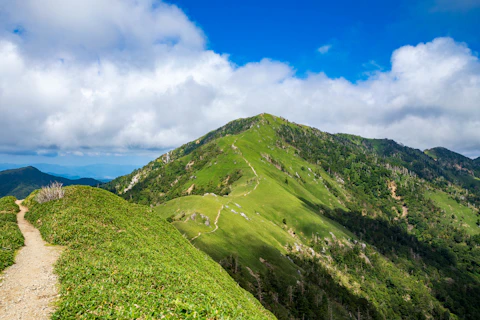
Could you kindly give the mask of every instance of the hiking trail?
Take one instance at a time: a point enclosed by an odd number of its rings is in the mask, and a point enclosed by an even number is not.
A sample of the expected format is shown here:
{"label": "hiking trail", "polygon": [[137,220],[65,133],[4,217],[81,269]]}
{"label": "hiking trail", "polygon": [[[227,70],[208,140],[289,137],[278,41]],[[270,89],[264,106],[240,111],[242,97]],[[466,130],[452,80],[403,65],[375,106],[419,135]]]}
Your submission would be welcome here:
{"label": "hiking trail", "polygon": [[[250,163],[243,155],[243,154],[240,149],[236,146],[235,145],[236,139],[234,143],[232,143],[232,147],[234,150],[238,150],[239,154],[251,169],[255,176],[257,181],[255,187],[251,190],[247,192],[244,193],[243,196],[248,196],[251,192],[256,190],[260,183],[260,179],[256,171],[252,165]],[[195,240],[199,237],[204,234],[208,234],[216,232],[218,229],[218,222],[221,215],[221,211],[225,208],[225,205],[222,205],[220,209],[218,211],[216,218],[214,222],[215,228],[211,231],[203,233],[199,232],[196,236],[190,239],[191,242]],[[233,202],[233,199],[227,203],[227,205]],[[184,222],[188,222],[188,218],[184,221]]]}
{"label": "hiking trail", "polygon": [[54,264],[60,256],[62,249],[61,247],[48,245],[41,237],[40,232],[25,220],[24,216],[28,209],[20,204],[23,202],[19,200],[15,202],[20,206],[20,211],[17,215],[18,225],[25,239],[25,246],[20,249],[15,259],[15,264],[6,269],[0,276],[0,319],[48,319],[54,310],[54,302],[58,295],[57,282],[57,277],[54,273]]}

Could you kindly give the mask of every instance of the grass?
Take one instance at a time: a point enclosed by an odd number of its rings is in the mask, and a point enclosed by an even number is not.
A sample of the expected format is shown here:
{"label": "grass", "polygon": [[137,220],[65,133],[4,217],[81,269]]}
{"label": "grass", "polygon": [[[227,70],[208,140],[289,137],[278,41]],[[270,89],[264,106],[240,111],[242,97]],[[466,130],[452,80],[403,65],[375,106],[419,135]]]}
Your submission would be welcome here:
{"label": "grass", "polygon": [[[160,217],[168,218],[176,228],[198,248],[209,254],[215,260],[221,262],[240,284],[261,298],[255,291],[256,281],[245,272],[237,273],[236,262],[251,269],[256,273],[271,276],[281,284],[281,288],[276,288],[275,283],[264,291],[267,296],[271,289],[281,293],[303,282],[309,271],[309,265],[297,264],[286,257],[288,248],[294,248],[298,245],[308,247],[315,241],[331,276],[354,295],[361,291],[364,298],[373,304],[379,312],[396,316],[411,309],[405,307],[420,301],[410,291],[423,295],[428,303],[413,307],[428,313],[436,300],[421,282],[421,278],[384,257],[372,246],[372,257],[376,257],[374,266],[364,265],[362,259],[357,258],[355,263],[331,262],[346,259],[358,254],[349,249],[358,239],[342,225],[327,218],[322,211],[349,211],[346,205],[356,195],[354,190],[334,174],[328,174],[320,161],[308,162],[300,157],[295,145],[288,145],[278,134],[281,125],[296,126],[276,117],[264,115],[257,123],[241,133],[223,136],[204,144],[201,148],[214,147],[222,151],[209,158],[206,165],[187,172],[176,171],[177,178],[187,175],[195,178],[182,183],[181,190],[186,190],[194,182],[197,188],[217,181],[234,170],[241,169],[242,177],[234,183],[228,196],[217,196],[185,195],[158,205],[154,210]],[[291,318],[294,311],[288,304],[276,301],[264,303],[280,317]],[[334,313],[340,318],[348,312],[339,302],[339,307]],[[199,213],[209,218],[210,226],[205,225],[204,220],[198,218]],[[383,283],[387,274],[395,284],[388,286]],[[187,156],[176,159],[183,165],[191,160]],[[335,293],[328,298],[338,302],[343,299]],[[352,136],[351,140],[359,146],[363,140]],[[384,148],[383,142],[374,142],[374,148]],[[217,230],[213,224],[220,211]],[[197,219],[188,219],[196,213]],[[233,264],[235,259],[235,271],[231,271]],[[384,298],[393,292],[392,298]],[[265,280],[266,287],[272,284]]]}
{"label": "grass", "polygon": [[[452,198],[446,193],[438,190],[426,192],[426,197],[430,199],[440,208],[444,210],[445,214],[444,216],[440,218],[447,225],[450,223],[452,223],[458,227],[463,228],[469,233],[467,234],[474,235],[479,233],[480,229],[477,225],[478,217],[477,213],[472,209],[459,203]],[[452,219],[452,214],[456,218]]]}
{"label": "grass", "polygon": [[14,263],[15,251],[24,245],[24,238],[18,226],[16,216],[19,211],[19,207],[15,202],[16,198],[12,196],[8,196],[0,199],[0,272]]}
{"label": "grass", "polygon": [[[332,233],[342,244],[353,243],[345,239],[359,240],[344,227],[321,214],[320,208],[349,210],[344,205],[352,195],[336,180],[326,173],[322,167],[305,161],[297,155],[294,147],[281,145],[274,128],[282,121],[269,117],[270,125],[259,125],[236,136],[226,136],[213,141],[223,152],[211,160],[212,165],[195,172],[197,184],[208,183],[210,177],[239,167],[244,175],[232,187],[232,192],[226,197],[200,196],[184,196],[167,202],[154,209],[161,217],[183,217],[172,224],[179,230],[197,247],[206,252],[217,261],[225,261],[231,256],[236,257],[240,264],[267,275],[272,267],[280,283],[290,285],[305,279],[298,272],[302,267],[286,258],[288,246],[294,247],[298,244],[309,246],[313,238],[320,239],[319,251],[326,249],[329,258],[335,258],[338,251],[329,252],[329,245],[325,245],[325,238],[333,239]],[[420,301],[413,294],[411,302],[407,303],[403,297],[394,296],[397,292],[379,280],[388,277],[395,280],[399,291],[414,292],[419,292],[429,301],[436,301],[415,276],[411,276],[371,248],[376,266],[364,268],[370,277],[370,281],[364,282],[364,272],[361,267],[339,263],[330,263],[328,257],[324,262],[328,267],[333,278],[354,295],[359,295],[370,301],[381,314],[394,316],[390,309],[395,307],[398,314],[409,309],[404,306]],[[220,210],[221,214],[218,223],[218,229],[214,232],[213,222],[209,228],[201,223],[186,218],[196,212],[208,216],[212,223]],[[256,281],[240,279],[241,286],[252,288]],[[335,313],[338,318],[347,310],[340,307]],[[283,312],[274,309],[279,305],[268,305],[281,317]],[[239,213],[244,213],[249,219],[242,217]],[[248,163],[255,169],[256,176]],[[401,303],[394,299],[402,299]]]}
{"label": "grass", "polygon": [[[194,245],[206,252],[218,262],[230,256],[237,256],[240,262],[256,271],[266,271],[267,267],[260,261],[262,259],[275,266],[278,273],[287,282],[297,281],[297,267],[285,257],[286,252],[285,247],[295,243],[308,242],[312,235],[323,237],[330,237],[330,231],[340,238],[356,238],[345,228],[323,216],[313,207],[317,204],[345,209],[341,202],[322,184],[322,179],[326,179],[340,190],[340,186],[329,178],[320,167],[314,166],[295,156],[293,148],[285,150],[275,146],[275,133],[270,126],[260,126],[236,136],[227,136],[214,141],[223,152],[212,161],[212,165],[195,172],[197,184],[208,183],[208,177],[222,174],[236,168],[241,168],[243,176],[232,187],[232,191],[227,197],[199,196],[187,196],[175,199],[156,207],[155,211],[162,217],[167,218],[172,216],[181,217],[185,212],[187,217],[196,211],[209,217],[211,224],[208,228],[197,221],[186,220],[172,222],[176,228],[189,239],[201,235],[193,241]],[[286,169],[281,171],[263,157],[266,153],[280,162]],[[213,222],[223,204],[218,224],[218,231],[211,233],[214,228]],[[258,174],[257,178],[245,159],[250,163]],[[320,172],[323,178],[315,177],[314,172]],[[244,212],[249,221],[239,214]],[[297,173],[303,180],[295,178]],[[290,183],[285,184],[286,177]]]}
{"label": "grass", "polygon": [[38,227],[45,241],[68,247],[57,263],[55,270],[59,276],[61,297],[53,319],[77,318],[128,319],[176,318],[187,319],[274,319],[273,315],[266,311],[254,297],[239,287],[220,266],[204,253],[193,247],[176,229],[145,206],[134,205],[106,191],[88,187],[65,187],[65,198],[43,204],[36,204],[29,198],[31,206],[26,218]]}

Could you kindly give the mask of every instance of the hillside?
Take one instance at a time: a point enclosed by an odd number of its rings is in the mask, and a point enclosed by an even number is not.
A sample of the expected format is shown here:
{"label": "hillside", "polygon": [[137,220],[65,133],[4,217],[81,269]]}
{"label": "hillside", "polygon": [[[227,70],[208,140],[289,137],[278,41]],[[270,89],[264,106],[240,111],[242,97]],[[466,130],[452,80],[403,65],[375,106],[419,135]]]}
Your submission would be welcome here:
{"label": "hillside", "polygon": [[0,171],[0,197],[7,196],[13,196],[19,199],[22,199],[28,196],[31,192],[55,181],[62,183],[64,186],[73,185],[84,185],[95,186],[101,184],[101,182],[90,178],[85,178],[73,180],[61,177],[54,176],[44,173],[33,167],[25,167],[23,168]]}
{"label": "hillside", "polygon": [[[121,175],[127,174],[140,166],[133,165],[105,164],[75,165],[66,165],[68,166],[44,163],[34,163],[29,165],[43,172],[54,176],[63,177],[72,180],[84,177],[92,178],[104,182],[111,181],[112,179]],[[0,163],[0,171],[25,167],[25,165],[8,163]]]}
{"label": "hillside", "polygon": [[220,263],[239,284],[251,292],[280,319],[328,319],[332,318],[369,319],[475,319],[480,312],[477,302],[480,297],[480,241],[478,215],[480,200],[475,177],[469,173],[459,174],[456,169],[442,165],[421,151],[400,145],[390,140],[377,140],[342,134],[334,135],[263,113],[259,116],[234,121],[161,157],[129,175],[118,178],[103,186],[130,201],[152,206],[159,216],[166,218],[194,244]]}
{"label": "hillside", "polygon": [[480,164],[477,160],[473,160],[469,158],[462,155],[441,147],[425,150],[425,153],[437,161],[441,166],[461,172],[469,174],[476,177],[480,177]]}
{"label": "hillside", "polygon": [[6,268],[14,263],[15,251],[24,245],[24,238],[17,224],[17,215],[19,208],[15,202],[15,198],[11,196],[0,198],[0,273]]}
{"label": "hillside", "polygon": [[55,268],[60,280],[60,299],[53,319],[88,318],[115,319],[180,319],[274,319],[272,315],[262,307],[254,297],[239,287],[222,268],[206,255],[192,246],[177,230],[147,207],[130,203],[104,190],[81,186],[65,187],[65,198],[41,204],[35,203],[35,192],[25,200],[30,210],[25,217],[39,229],[44,239],[48,242],[66,247]]}
{"label": "hillside", "polygon": [[407,147],[399,144],[392,140],[386,139],[370,139],[349,135],[342,134],[337,136],[348,139],[353,143],[361,145],[369,151],[374,153],[381,158],[385,158],[390,165],[401,167],[405,168],[415,173],[420,178],[430,180],[443,180],[480,193],[480,182],[477,178],[480,174],[480,168],[470,159],[464,156],[444,148],[434,148],[423,151]]}

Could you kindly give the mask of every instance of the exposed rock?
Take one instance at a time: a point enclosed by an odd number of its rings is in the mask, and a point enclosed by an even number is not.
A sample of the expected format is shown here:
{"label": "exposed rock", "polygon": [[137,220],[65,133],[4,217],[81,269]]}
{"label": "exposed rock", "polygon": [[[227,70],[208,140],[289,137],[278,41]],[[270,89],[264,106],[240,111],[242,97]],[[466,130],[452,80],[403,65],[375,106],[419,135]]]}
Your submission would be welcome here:
{"label": "exposed rock", "polygon": [[140,173],[136,173],[138,174],[134,175],[128,187],[123,190],[123,193],[125,193],[132,189],[135,185],[137,183],[138,183],[140,177]]}
{"label": "exposed rock", "polygon": [[364,259],[367,264],[370,265],[371,265],[371,263],[368,257],[362,252],[360,254],[360,258]]}
{"label": "exposed rock", "polygon": [[178,183],[179,179],[178,178],[169,185],[172,187]]}
{"label": "exposed rock", "polygon": [[395,182],[396,181],[389,181],[388,184],[388,189],[390,190],[392,198],[394,198],[396,200],[401,200],[401,197],[396,194],[397,186]]}
{"label": "exposed rock", "polygon": [[191,161],[186,165],[185,170],[189,170],[194,164],[195,163],[193,160]]}
{"label": "exposed rock", "polygon": [[251,220],[244,214],[246,213],[241,212],[240,215],[246,219],[247,220]]}
{"label": "exposed rock", "polygon": [[186,190],[186,194],[191,195],[191,194],[193,191],[195,187],[195,184],[193,184]]}

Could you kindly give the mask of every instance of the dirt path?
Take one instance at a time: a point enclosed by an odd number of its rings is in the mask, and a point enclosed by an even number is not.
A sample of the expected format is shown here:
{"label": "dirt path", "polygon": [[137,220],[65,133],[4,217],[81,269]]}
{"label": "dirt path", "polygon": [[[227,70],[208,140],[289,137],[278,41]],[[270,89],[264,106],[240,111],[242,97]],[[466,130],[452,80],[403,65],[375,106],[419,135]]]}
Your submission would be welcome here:
{"label": "dirt path", "polygon": [[[392,198],[398,201],[402,201],[402,197],[401,197],[396,194],[397,186],[395,182],[396,181],[389,181],[388,183],[388,187],[391,192],[391,194]],[[402,209],[402,213],[401,218],[406,218],[408,215],[408,207],[404,204],[403,203]]]}
{"label": "dirt path", "polygon": [[402,208],[402,218],[406,218],[408,215],[408,207],[405,205],[403,205]]}
{"label": "dirt path", "polygon": [[396,194],[397,186],[395,182],[396,181],[389,181],[388,183],[388,187],[391,192],[391,196],[396,200],[402,200],[402,198]]}
{"label": "dirt path", "polygon": [[253,172],[256,178],[257,182],[253,190],[251,190],[245,193],[244,196],[246,196],[250,194],[252,192],[256,190],[260,183],[260,179],[256,171],[252,165],[250,163],[243,155],[243,154],[240,149],[236,146],[235,145],[236,139],[234,143],[232,143],[232,147],[234,150],[238,150],[240,154],[243,159],[251,169]]}
{"label": "dirt path", "polygon": [[4,273],[0,275],[0,319],[48,319],[53,310],[53,302],[58,295],[57,284],[57,278],[53,271],[53,265],[61,254],[61,247],[48,246],[41,237],[40,232],[24,219],[27,209],[21,205],[21,201],[16,201],[21,210],[17,216],[18,225],[25,238],[25,246],[19,250],[15,260],[15,264],[6,269]]}
{"label": "dirt path", "polygon": [[220,209],[218,211],[216,218],[214,222],[215,228],[211,231],[206,233],[211,233],[215,232],[218,228],[218,221],[220,217],[221,213],[221,212],[224,208],[224,205],[222,205]]}
{"label": "dirt path", "polygon": [[253,190],[251,190],[245,193],[244,196],[246,196],[250,194],[252,192],[256,190],[260,183],[260,181],[259,177],[254,168],[246,158],[242,156],[246,163],[249,165],[257,179],[257,182]]}
{"label": "dirt path", "polygon": [[[251,190],[243,194],[243,196],[247,196],[248,195],[252,192],[256,190],[260,183],[260,179],[256,171],[252,165],[250,163],[243,155],[240,149],[236,146],[235,145],[236,139],[234,143],[232,143],[232,147],[234,150],[238,150],[240,154],[243,159],[251,169],[253,172],[256,178],[257,182],[254,188]],[[203,234],[208,234],[216,232],[218,229],[218,222],[221,215],[221,211],[224,209],[225,205],[222,205],[220,209],[218,211],[216,218],[214,222],[215,228],[211,231],[203,233],[199,232],[196,236],[189,240],[192,242]],[[227,205],[233,202],[233,199],[227,203]],[[188,222],[188,218],[184,221],[184,222]]]}
{"label": "dirt path", "polygon": [[[214,222],[215,227],[212,231],[206,232],[203,234],[208,234],[216,232],[218,229],[218,221],[220,217],[221,213],[221,212],[224,208],[224,205],[222,205],[220,209],[218,211],[216,218]],[[202,235],[202,234],[200,231],[197,236],[193,237],[190,241],[193,241]]]}

